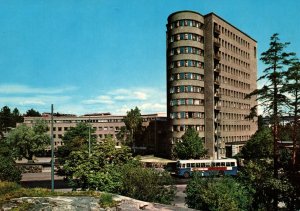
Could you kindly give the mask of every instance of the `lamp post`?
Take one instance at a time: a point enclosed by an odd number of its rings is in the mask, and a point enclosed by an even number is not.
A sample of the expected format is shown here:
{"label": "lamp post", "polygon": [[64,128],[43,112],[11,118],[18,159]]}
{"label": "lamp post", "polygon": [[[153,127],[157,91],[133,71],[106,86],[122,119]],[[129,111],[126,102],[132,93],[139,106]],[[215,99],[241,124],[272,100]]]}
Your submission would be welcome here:
{"label": "lamp post", "polygon": [[89,124],[88,128],[89,128],[88,136],[88,140],[89,150],[88,148],[89,158],[91,155],[91,131],[90,118],[89,119]]}
{"label": "lamp post", "polygon": [[51,191],[54,192],[54,146],[53,131],[53,104],[51,104],[51,127],[50,131],[51,130],[50,135],[51,137],[50,136],[51,144]]}

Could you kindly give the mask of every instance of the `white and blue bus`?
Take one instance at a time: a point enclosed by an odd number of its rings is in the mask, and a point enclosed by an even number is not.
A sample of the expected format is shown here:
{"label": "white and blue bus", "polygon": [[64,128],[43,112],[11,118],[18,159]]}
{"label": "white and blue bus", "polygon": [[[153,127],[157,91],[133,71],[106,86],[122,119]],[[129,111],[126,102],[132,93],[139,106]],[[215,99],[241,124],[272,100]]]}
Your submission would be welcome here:
{"label": "white and blue bus", "polygon": [[177,162],[176,169],[176,173],[178,176],[182,176],[186,178],[190,177],[193,173],[194,172],[199,172],[202,176],[221,175],[237,175],[237,161],[236,159],[228,158],[229,159],[224,159],[210,160],[206,159],[196,160],[178,160]]}

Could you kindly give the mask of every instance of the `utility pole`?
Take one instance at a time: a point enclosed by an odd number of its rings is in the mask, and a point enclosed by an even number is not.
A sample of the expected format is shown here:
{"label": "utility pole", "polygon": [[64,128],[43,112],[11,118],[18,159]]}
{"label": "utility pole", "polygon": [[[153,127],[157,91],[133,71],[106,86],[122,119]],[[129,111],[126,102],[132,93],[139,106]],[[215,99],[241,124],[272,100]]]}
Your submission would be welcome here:
{"label": "utility pole", "polygon": [[51,145],[51,191],[54,192],[54,146],[53,131],[53,104],[51,104],[51,127],[50,131]]}
{"label": "utility pole", "polygon": [[89,130],[88,139],[89,150],[88,148],[89,152],[88,150],[89,156],[90,158],[91,154],[91,131],[90,118],[89,119],[89,128],[88,126]]}

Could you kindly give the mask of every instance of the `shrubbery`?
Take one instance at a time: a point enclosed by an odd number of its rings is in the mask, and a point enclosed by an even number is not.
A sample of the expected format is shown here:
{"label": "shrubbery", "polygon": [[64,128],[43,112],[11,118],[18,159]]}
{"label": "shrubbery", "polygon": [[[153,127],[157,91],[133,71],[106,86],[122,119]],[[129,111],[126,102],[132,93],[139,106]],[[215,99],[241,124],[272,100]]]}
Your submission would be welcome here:
{"label": "shrubbery", "polygon": [[141,167],[139,162],[133,158],[128,147],[124,146],[121,148],[115,148],[115,144],[113,140],[108,139],[101,143],[95,145],[92,154],[89,156],[87,151],[82,151],[72,152],[67,158],[63,167],[63,171],[73,189],[92,190],[96,190],[124,195],[141,200],[163,203],[169,204],[173,199],[175,195],[175,188],[172,184],[172,178],[168,173],[162,172],[158,172],[152,169],[146,169]]}
{"label": "shrubbery", "polygon": [[0,166],[0,181],[1,181],[20,182],[21,178],[22,178],[21,171],[16,165],[14,159],[10,157],[7,157],[0,155],[0,161],[1,159]]}
{"label": "shrubbery", "polygon": [[200,210],[219,211],[225,210],[228,211],[249,210],[252,200],[251,195],[246,188],[234,179],[229,177],[215,178],[212,177],[208,178],[202,178],[199,174],[195,174],[188,184],[186,190],[187,197],[186,198],[186,203],[188,207]]}

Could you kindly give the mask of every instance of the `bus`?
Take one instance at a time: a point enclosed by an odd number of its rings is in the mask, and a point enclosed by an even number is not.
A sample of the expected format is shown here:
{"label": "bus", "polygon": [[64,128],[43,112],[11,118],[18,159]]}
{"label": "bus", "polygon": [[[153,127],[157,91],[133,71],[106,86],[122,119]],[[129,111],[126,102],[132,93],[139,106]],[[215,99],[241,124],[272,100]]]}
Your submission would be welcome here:
{"label": "bus", "polygon": [[194,172],[199,172],[201,176],[205,176],[218,175],[222,176],[227,175],[237,175],[237,159],[228,158],[227,159],[223,159],[211,160],[207,159],[195,160],[178,160],[176,166],[176,175],[186,178],[189,178],[193,173]]}

